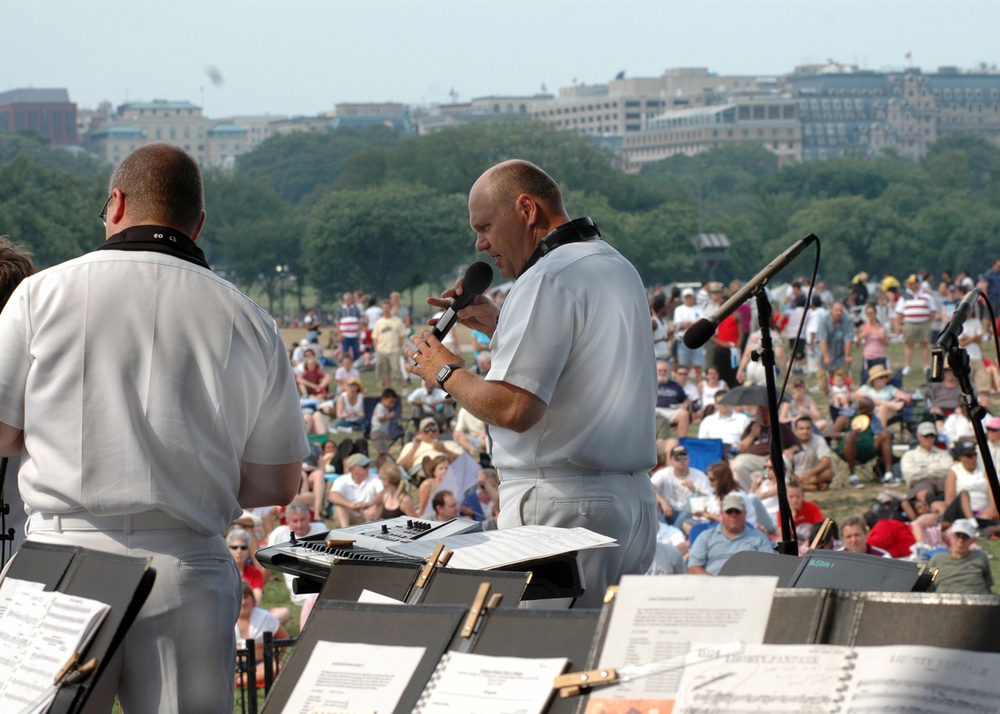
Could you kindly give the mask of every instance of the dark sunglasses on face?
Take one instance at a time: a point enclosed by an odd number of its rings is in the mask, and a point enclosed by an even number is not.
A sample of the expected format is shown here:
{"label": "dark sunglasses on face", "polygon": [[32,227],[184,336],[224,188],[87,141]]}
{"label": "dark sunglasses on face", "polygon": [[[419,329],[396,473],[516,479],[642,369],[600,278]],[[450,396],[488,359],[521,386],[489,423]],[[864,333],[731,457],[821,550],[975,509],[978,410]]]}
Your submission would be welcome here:
{"label": "dark sunglasses on face", "polygon": [[237,550],[242,551],[248,550],[248,546],[246,545],[235,545],[235,544],[229,546],[230,550],[237,551]]}
{"label": "dark sunglasses on face", "polygon": [[422,432],[427,433],[436,433],[439,431],[438,428],[434,427],[426,427],[422,429]]}
{"label": "dark sunglasses on face", "polygon": [[738,509],[728,509],[724,512],[731,516],[741,514],[745,512]]}

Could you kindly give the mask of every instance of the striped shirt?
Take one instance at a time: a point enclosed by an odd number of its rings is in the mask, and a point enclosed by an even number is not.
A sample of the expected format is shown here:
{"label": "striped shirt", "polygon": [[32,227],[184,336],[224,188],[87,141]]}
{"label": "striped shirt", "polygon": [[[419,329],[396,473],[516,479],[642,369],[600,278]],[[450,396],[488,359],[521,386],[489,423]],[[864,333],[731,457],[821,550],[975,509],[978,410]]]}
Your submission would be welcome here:
{"label": "striped shirt", "polygon": [[907,294],[900,298],[896,305],[896,314],[901,315],[904,323],[924,323],[931,319],[936,308],[935,302],[932,295],[922,290],[914,295]]}

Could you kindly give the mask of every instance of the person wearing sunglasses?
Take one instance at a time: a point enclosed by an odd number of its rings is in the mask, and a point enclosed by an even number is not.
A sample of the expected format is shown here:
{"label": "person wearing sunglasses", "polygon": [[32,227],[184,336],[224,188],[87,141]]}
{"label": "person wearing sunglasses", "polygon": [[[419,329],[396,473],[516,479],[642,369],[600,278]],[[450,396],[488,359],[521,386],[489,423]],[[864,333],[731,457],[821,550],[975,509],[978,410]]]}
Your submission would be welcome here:
{"label": "person wearing sunglasses", "polygon": [[233,711],[234,627],[240,609],[240,581],[222,533],[245,508],[290,503],[298,490],[302,460],[309,452],[295,383],[285,344],[273,317],[212,271],[197,241],[205,224],[203,180],[196,160],[177,146],[154,142],[132,152],[113,172],[103,209],[104,241],[93,251],[24,279],[0,315],[0,455],[24,454],[18,482],[28,511],[27,540],[150,559],[156,581],[118,651],[103,667],[102,684],[86,703],[95,710],[111,711],[116,694],[125,712]]}
{"label": "person wearing sunglasses", "polygon": [[445,455],[451,462],[462,453],[462,448],[454,441],[440,439],[441,432],[437,422],[434,417],[428,416],[421,419],[412,440],[404,445],[397,459],[397,464],[412,476],[420,470],[425,459]]}
{"label": "person wearing sunglasses", "polygon": [[774,548],[768,537],[755,528],[746,526],[746,502],[740,493],[731,492],[722,498],[720,523],[718,527],[705,530],[691,546],[688,564],[688,574],[717,575],[729,558],[739,552],[752,551],[774,553]]}

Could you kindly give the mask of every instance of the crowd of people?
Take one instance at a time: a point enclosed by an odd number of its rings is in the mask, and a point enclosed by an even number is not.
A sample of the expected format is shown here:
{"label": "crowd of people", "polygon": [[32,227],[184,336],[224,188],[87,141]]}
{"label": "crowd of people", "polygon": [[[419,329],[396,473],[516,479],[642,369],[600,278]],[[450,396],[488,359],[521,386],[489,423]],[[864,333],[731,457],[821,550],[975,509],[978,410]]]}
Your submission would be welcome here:
{"label": "crowd of people", "polygon": [[[996,326],[974,309],[959,327],[950,323],[975,281],[968,275],[884,277],[874,292],[860,272],[839,302],[825,284],[793,281],[785,295],[773,294],[776,370],[796,372],[791,397],[778,413],[781,464],[771,463],[771,411],[744,395],[766,377],[751,303],[722,319],[707,348],[685,346],[684,333],[716,313],[740,283],[646,291],[634,266],[609,244],[590,217],[569,218],[558,184],[540,168],[522,160],[505,161],[485,171],[469,191],[469,216],[477,245],[514,287],[473,298],[457,315],[467,332],[439,336],[417,325],[396,292],[381,301],[351,291],[327,317],[311,309],[303,319],[306,336],[288,352],[275,320],[212,270],[197,243],[206,219],[201,171],[190,156],[175,146],[154,143],[134,151],[114,172],[102,211],[105,242],[85,256],[34,274],[29,261],[0,281],[11,299],[0,315],[0,455],[22,458],[17,478],[31,541],[146,558],[156,572],[156,582],[117,654],[103,666],[106,690],[91,696],[94,707],[108,709],[116,695],[125,711],[231,711],[234,639],[259,642],[264,631],[283,636],[293,610],[264,607],[266,587],[285,587],[254,561],[258,548],[356,523],[405,516],[447,521],[460,515],[500,529],[526,525],[589,529],[615,540],[619,547],[583,550],[577,555],[586,587],[576,606],[600,607],[607,587],[626,574],[685,572],[717,575],[737,551],[772,551],[779,473],[783,473],[799,542],[886,557],[932,557],[941,591],[989,592],[989,565],[974,541],[1000,530],[1000,518],[983,470],[1000,446],[1000,418],[988,416],[989,452],[971,441],[973,421],[989,410],[1000,376],[981,348]],[[836,453],[847,463],[850,486],[860,482],[855,467],[877,458],[887,480],[909,489],[833,529],[807,494],[832,488]],[[943,379],[915,395],[900,380],[930,364],[930,345],[941,330],[966,350],[977,402],[968,409],[959,399],[964,366],[946,364]],[[889,425],[923,402],[923,421],[912,420],[915,442],[896,463]],[[980,277],[980,288],[992,307],[1000,306],[1000,259]],[[719,445],[703,470],[692,465],[691,446]],[[464,289],[461,281],[427,303],[442,311]],[[904,365],[893,371],[886,349],[896,338],[904,343]],[[453,488],[454,472],[471,464],[476,478]],[[302,627],[315,598],[296,595]],[[367,370],[373,371],[379,395],[366,396]],[[256,681],[258,673],[241,672],[236,683]],[[66,409],[67,394],[79,399],[80,409]]]}

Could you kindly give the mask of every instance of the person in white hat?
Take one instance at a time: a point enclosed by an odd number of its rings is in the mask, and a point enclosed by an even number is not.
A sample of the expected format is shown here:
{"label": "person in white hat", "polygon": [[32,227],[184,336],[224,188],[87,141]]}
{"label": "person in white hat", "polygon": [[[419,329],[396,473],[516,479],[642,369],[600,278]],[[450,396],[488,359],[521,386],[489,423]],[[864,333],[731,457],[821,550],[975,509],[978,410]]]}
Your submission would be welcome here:
{"label": "person in white hat", "polygon": [[687,329],[705,317],[702,308],[695,304],[695,291],[690,288],[685,288],[681,294],[683,303],[675,308],[673,318],[678,367],[686,367],[695,369],[695,383],[700,383],[705,362],[705,350],[704,346],[694,349],[688,348],[683,342],[683,337]]}
{"label": "person in white hat", "polygon": [[937,447],[938,432],[934,422],[926,421],[919,424],[916,431],[917,444],[902,455],[900,462],[900,470],[906,485],[912,488],[923,482],[928,482],[939,491],[943,491],[945,477],[954,460],[948,452]]}
{"label": "person in white hat", "polygon": [[373,507],[376,495],[383,489],[377,473],[370,472],[369,467],[372,463],[371,459],[363,454],[356,453],[349,456],[344,462],[347,473],[334,480],[328,496],[330,502],[334,505],[338,527],[345,528],[352,524],[367,521],[365,511]]}
{"label": "person in white hat", "polygon": [[959,519],[952,524],[948,532],[950,537],[948,552],[935,555],[930,559],[929,567],[938,571],[933,585],[936,592],[953,593],[988,594],[992,592],[993,580],[987,555],[980,549],[973,549],[977,535],[977,522],[970,519]]}
{"label": "person in white hat", "polygon": [[890,419],[894,417],[903,409],[912,402],[912,394],[898,388],[890,383],[893,373],[882,365],[874,365],[869,371],[869,377],[868,382],[860,387],[855,393],[856,400],[862,396],[869,396],[875,404],[875,412],[883,425],[887,425]]}

